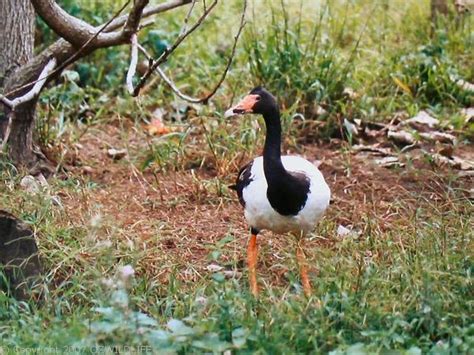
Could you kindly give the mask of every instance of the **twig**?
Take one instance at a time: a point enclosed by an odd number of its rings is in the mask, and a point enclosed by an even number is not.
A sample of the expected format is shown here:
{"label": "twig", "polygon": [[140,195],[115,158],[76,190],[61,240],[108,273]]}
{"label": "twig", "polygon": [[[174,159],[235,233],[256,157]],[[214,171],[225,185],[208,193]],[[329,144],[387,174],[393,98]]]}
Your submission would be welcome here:
{"label": "twig", "polygon": [[[10,100],[2,95],[0,95],[1,101],[9,107],[11,111],[14,111],[16,107],[22,104],[31,100],[39,94],[47,79],[49,74],[54,68],[57,62],[55,58],[51,58],[50,60],[43,69],[39,76],[39,78],[34,85],[28,92],[23,95],[12,100]],[[11,130],[12,120],[12,116],[11,112],[8,115],[8,121],[4,136],[2,141],[0,145],[0,152],[4,151],[4,148],[8,141]]]}
{"label": "twig", "polygon": [[140,24],[137,30],[137,32],[139,32],[144,28],[148,27],[154,24],[155,24],[155,19],[148,19],[140,23]]}
{"label": "twig", "polygon": [[[142,17],[143,18],[149,17],[181,6],[189,3],[193,0],[171,0],[171,1],[159,4],[155,6],[151,7],[146,7],[143,12]],[[117,18],[108,26],[108,30],[114,30],[124,25],[128,17],[126,14]]]}
{"label": "twig", "polygon": [[207,17],[215,6],[216,6],[219,0],[214,0],[212,4],[207,8],[192,27],[183,34],[178,36],[178,37],[171,47],[167,48],[154,63],[150,66],[138,84],[135,88],[133,95],[137,97],[141,89],[145,83],[158,66],[166,61],[170,54],[174,52],[179,45],[193,32],[196,30]]}
{"label": "twig", "polygon": [[13,111],[14,111],[17,106],[21,104],[31,100],[37,95],[38,95],[45,83],[50,74],[56,66],[57,62],[55,58],[51,58],[42,71],[39,76],[39,79],[36,80],[34,86],[28,92],[23,95],[12,100],[9,100],[6,96],[0,95],[1,101]]}
{"label": "twig", "polygon": [[130,65],[127,74],[126,78],[126,82],[127,88],[130,94],[133,94],[134,90],[133,83],[133,78],[135,74],[138,61],[138,43],[137,36],[138,35],[134,34],[131,37],[131,56]]}
{"label": "twig", "polygon": [[196,0],[192,0],[192,3],[186,16],[184,20],[184,23],[182,28],[180,32],[180,35],[183,35],[187,30],[188,23],[191,15],[195,6],[196,2]]}
{"label": "twig", "polygon": [[[243,29],[245,25],[245,17],[247,5],[247,0],[244,1],[244,2],[239,29],[234,37],[234,41],[232,49],[227,64],[223,73],[222,74],[220,79],[211,92],[204,97],[200,98],[194,98],[185,94],[180,91],[174,83],[163,71],[158,65],[155,70],[164,81],[172,90],[178,97],[188,102],[193,103],[202,103],[207,104],[208,100],[215,94],[224,81],[233,61],[235,54],[237,44]],[[150,61],[151,57],[147,52],[145,48],[138,44],[138,48],[147,56]]]}
{"label": "twig", "polygon": [[6,106],[7,107],[11,109],[12,107],[12,101],[7,98],[4,96],[0,94],[0,102]]}
{"label": "twig", "polygon": [[[177,96],[186,101],[193,103],[202,103],[201,99],[191,97],[181,92],[173,82],[163,71],[160,67],[158,67],[155,69],[158,74],[172,90]],[[138,47],[142,53],[146,55],[149,60],[153,58],[149,55],[149,54],[144,47],[139,44],[138,43]]]}
{"label": "twig", "polygon": [[234,58],[237,45],[239,39],[243,29],[246,23],[245,21],[245,17],[247,6],[247,0],[244,0],[244,4],[241,17],[240,25],[236,35],[234,37],[234,41],[231,53],[228,60],[226,67],[220,79],[211,92],[204,98],[202,100],[203,104],[207,104],[208,100],[214,95],[222,84],[225,79],[228,72],[232,64]]}

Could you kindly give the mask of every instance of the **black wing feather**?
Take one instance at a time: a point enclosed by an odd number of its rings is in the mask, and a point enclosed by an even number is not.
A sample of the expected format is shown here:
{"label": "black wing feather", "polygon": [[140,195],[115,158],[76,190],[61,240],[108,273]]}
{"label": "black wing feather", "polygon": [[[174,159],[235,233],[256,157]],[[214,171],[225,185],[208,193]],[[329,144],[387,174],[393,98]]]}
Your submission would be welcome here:
{"label": "black wing feather", "polygon": [[244,188],[250,184],[253,180],[251,177],[251,171],[253,163],[253,161],[251,161],[243,167],[240,170],[237,177],[235,185],[233,185],[229,186],[229,187],[237,192],[240,204],[245,208],[245,202],[243,198],[243,192]]}

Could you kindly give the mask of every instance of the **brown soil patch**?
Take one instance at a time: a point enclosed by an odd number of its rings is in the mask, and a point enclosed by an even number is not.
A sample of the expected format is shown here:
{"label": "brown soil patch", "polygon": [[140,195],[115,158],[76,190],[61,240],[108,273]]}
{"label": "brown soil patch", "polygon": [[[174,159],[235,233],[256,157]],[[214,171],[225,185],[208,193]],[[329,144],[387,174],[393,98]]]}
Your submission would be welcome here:
{"label": "brown soil patch", "polygon": [[[99,210],[110,227],[99,238],[122,238],[144,252],[141,263],[145,269],[161,281],[166,281],[167,274],[176,267],[182,270],[183,279],[198,279],[209,263],[208,255],[215,249],[216,243],[230,233],[236,238],[226,245],[226,251],[219,260],[221,265],[244,265],[246,244],[248,233],[241,208],[233,191],[225,188],[220,192],[216,187],[219,179],[231,184],[238,170],[218,173],[209,167],[154,174],[150,168],[141,173],[126,158],[116,161],[107,156],[107,148],[113,147],[122,148],[124,144],[117,125],[111,124],[89,130],[80,140],[77,150],[69,158],[72,175],[97,184],[95,188],[85,195],[77,196],[69,195],[62,198],[73,224],[87,224],[93,210]],[[405,168],[390,169],[377,166],[372,159],[343,149],[345,142],[337,141],[320,146],[308,145],[301,150],[308,160],[319,160],[321,169],[332,190],[332,203],[326,217],[326,223],[333,227],[328,235],[308,241],[308,248],[331,247],[338,239],[334,228],[341,224],[345,226],[351,225],[364,233],[367,227],[367,218],[372,221],[371,228],[376,228],[381,232],[400,225],[414,213],[416,206],[429,204],[448,203],[449,186],[458,186],[467,190],[472,184],[472,177],[452,180],[458,172],[447,168],[436,168],[419,158]],[[266,231],[261,239],[263,255],[260,262],[266,266],[279,265],[271,269],[273,281],[278,282],[287,270],[279,261],[288,250],[289,240],[284,236],[273,236]],[[128,147],[144,147],[144,138],[133,129],[128,132]],[[462,156],[473,157],[474,151],[472,147],[462,147]]]}

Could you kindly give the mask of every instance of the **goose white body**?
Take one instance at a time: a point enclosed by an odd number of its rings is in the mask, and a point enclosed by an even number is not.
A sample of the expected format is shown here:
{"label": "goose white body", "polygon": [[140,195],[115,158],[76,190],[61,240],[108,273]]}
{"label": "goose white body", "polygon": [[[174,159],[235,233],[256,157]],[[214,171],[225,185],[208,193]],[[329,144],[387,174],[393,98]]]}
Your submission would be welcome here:
{"label": "goose white body", "polygon": [[322,217],[329,204],[330,198],[330,190],[323,176],[317,167],[302,157],[294,156],[282,156],[281,158],[284,168],[289,172],[296,172],[303,173],[310,180],[310,187],[306,202],[299,212],[295,215],[286,216],[282,215],[273,209],[267,197],[267,181],[265,177],[263,165],[263,157],[254,158],[251,169],[250,176],[251,181],[243,190],[243,199],[245,202],[245,217],[250,226],[259,230],[269,230],[279,233],[284,233],[291,232],[297,234],[301,233],[305,234],[313,230],[316,224]]}

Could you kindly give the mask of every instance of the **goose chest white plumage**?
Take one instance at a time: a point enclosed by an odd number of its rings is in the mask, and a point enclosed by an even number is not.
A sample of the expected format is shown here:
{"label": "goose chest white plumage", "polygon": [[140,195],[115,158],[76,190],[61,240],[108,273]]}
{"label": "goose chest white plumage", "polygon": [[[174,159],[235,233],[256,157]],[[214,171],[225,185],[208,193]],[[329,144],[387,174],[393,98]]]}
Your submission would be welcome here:
{"label": "goose chest white plumage", "polygon": [[267,195],[268,184],[264,173],[263,164],[263,157],[259,157],[254,159],[250,167],[249,184],[242,189],[242,198],[244,202],[245,217],[249,225],[258,230],[268,230],[278,233],[286,233],[290,232],[294,234],[302,233],[306,234],[312,231],[323,215],[329,204],[330,198],[330,190],[321,173],[314,165],[304,158],[297,156],[281,156],[284,169],[290,172],[302,173],[309,178],[310,184],[306,200],[300,211],[295,215],[283,215],[277,212],[271,205]]}

